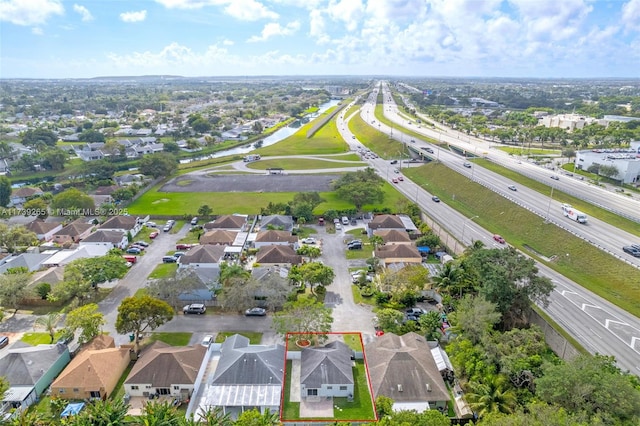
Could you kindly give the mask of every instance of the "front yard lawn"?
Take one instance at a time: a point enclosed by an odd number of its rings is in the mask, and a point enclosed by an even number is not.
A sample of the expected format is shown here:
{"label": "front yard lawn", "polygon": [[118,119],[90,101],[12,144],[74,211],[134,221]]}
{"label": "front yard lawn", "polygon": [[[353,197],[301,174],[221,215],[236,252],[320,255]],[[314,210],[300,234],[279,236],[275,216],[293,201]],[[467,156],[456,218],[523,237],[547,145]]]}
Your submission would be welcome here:
{"label": "front yard lawn", "polygon": [[151,342],[160,341],[172,346],[187,346],[192,337],[192,333],[188,332],[155,332],[151,334],[150,339]]}
{"label": "front yard lawn", "polygon": [[262,337],[262,333],[258,332],[238,331],[230,331],[226,332],[222,332],[218,333],[215,339],[215,343],[223,343],[227,337],[232,335],[239,334],[246,337],[250,339],[250,344],[255,345],[260,344]]}
{"label": "front yard lawn", "polygon": [[[24,334],[21,340],[23,342],[35,346],[41,344],[48,344],[52,343],[51,338],[49,334],[45,332],[30,332]],[[62,336],[63,332],[60,330],[55,333],[54,343]]]}
{"label": "front yard lawn", "polygon": [[150,279],[154,279],[169,278],[174,276],[176,272],[178,267],[177,263],[162,263],[158,264],[148,277]]}

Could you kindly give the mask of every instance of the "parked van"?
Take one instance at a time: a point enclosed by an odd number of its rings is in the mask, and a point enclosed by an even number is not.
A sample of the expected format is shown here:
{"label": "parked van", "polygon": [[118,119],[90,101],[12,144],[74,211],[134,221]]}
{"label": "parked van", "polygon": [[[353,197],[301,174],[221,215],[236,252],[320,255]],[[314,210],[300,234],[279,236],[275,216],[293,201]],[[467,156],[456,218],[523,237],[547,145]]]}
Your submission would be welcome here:
{"label": "parked van", "polygon": [[341,219],[342,224],[345,225],[349,225],[349,221],[348,217],[344,216]]}
{"label": "parked van", "polygon": [[126,255],[122,257],[128,262],[135,264],[137,260],[137,256],[130,255]]}

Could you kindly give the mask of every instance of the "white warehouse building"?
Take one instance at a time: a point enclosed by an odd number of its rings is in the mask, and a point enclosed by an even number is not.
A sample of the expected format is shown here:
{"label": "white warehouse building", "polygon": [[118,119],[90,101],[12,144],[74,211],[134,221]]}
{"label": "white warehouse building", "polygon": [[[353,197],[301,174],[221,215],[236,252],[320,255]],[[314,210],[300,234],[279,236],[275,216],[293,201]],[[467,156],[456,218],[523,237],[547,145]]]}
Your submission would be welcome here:
{"label": "white warehouse building", "polygon": [[578,151],[576,154],[575,163],[576,169],[588,170],[594,164],[602,166],[615,166],[619,173],[612,178],[623,183],[640,185],[640,141],[630,142],[630,149],[599,149]]}

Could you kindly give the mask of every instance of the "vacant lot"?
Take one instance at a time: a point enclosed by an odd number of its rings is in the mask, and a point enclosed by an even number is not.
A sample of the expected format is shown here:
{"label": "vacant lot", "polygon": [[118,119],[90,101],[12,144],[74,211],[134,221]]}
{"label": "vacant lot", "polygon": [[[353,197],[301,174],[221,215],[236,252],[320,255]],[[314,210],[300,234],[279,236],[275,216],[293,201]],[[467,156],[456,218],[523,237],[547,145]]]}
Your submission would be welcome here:
{"label": "vacant lot", "polygon": [[[331,182],[339,176],[333,175],[278,175],[257,174],[249,175],[245,174],[235,175],[212,174],[208,176],[196,175],[187,175],[174,178],[160,188],[159,192],[246,192],[325,192],[330,190]],[[335,163],[337,168],[342,163]]]}

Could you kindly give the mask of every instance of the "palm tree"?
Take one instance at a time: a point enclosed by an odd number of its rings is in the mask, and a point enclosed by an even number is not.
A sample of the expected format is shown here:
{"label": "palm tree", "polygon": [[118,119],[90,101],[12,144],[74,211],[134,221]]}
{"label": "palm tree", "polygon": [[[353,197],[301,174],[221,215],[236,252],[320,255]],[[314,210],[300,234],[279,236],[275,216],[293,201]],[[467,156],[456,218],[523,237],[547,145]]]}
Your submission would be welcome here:
{"label": "palm tree", "polygon": [[174,408],[170,402],[159,402],[151,401],[145,404],[141,415],[135,418],[131,423],[132,425],[155,426],[167,426],[180,425],[183,420],[184,422],[184,416],[178,413],[175,407]]}
{"label": "palm tree", "polygon": [[205,412],[199,414],[198,420],[193,419],[195,418],[188,419],[186,424],[214,426],[232,426],[234,423],[229,414],[224,412],[223,407],[215,406],[216,407],[209,406]]}
{"label": "palm tree", "polygon": [[47,315],[38,317],[35,321],[33,327],[34,329],[38,328],[42,328],[49,333],[51,339],[49,343],[53,343],[55,336],[57,326],[61,319],[61,314],[58,312],[52,312]]}
{"label": "palm tree", "polygon": [[452,289],[456,286],[461,277],[461,269],[452,262],[445,263],[438,275],[434,277],[434,282],[438,291],[444,291],[450,293]]}
{"label": "palm tree", "polygon": [[248,271],[241,265],[236,264],[230,265],[226,263],[221,263],[220,268],[219,278],[219,282],[224,286],[229,284],[234,278],[238,278],[246,281],[251,275],[249,271]]}
{"label": "palm tree", "polygon": [[512,413],[517,403],[517,398],[514,389],[510,386],[509,381],[505,375],[494,375],[481,382],[470,382],[469,387],[470,391],[466,394],[467,400],[474,411],[480,418],[489,413],[498,412],[508,414]]}
{"label": "palm tree", "polygon": [[77,415],[72,424],[76,425],[77,424],[96,426],[107,426],[124,424],[129,405],[122,400],[124,399],[118,399],[114,400],[95,400],[85,406],[84,410]]}

